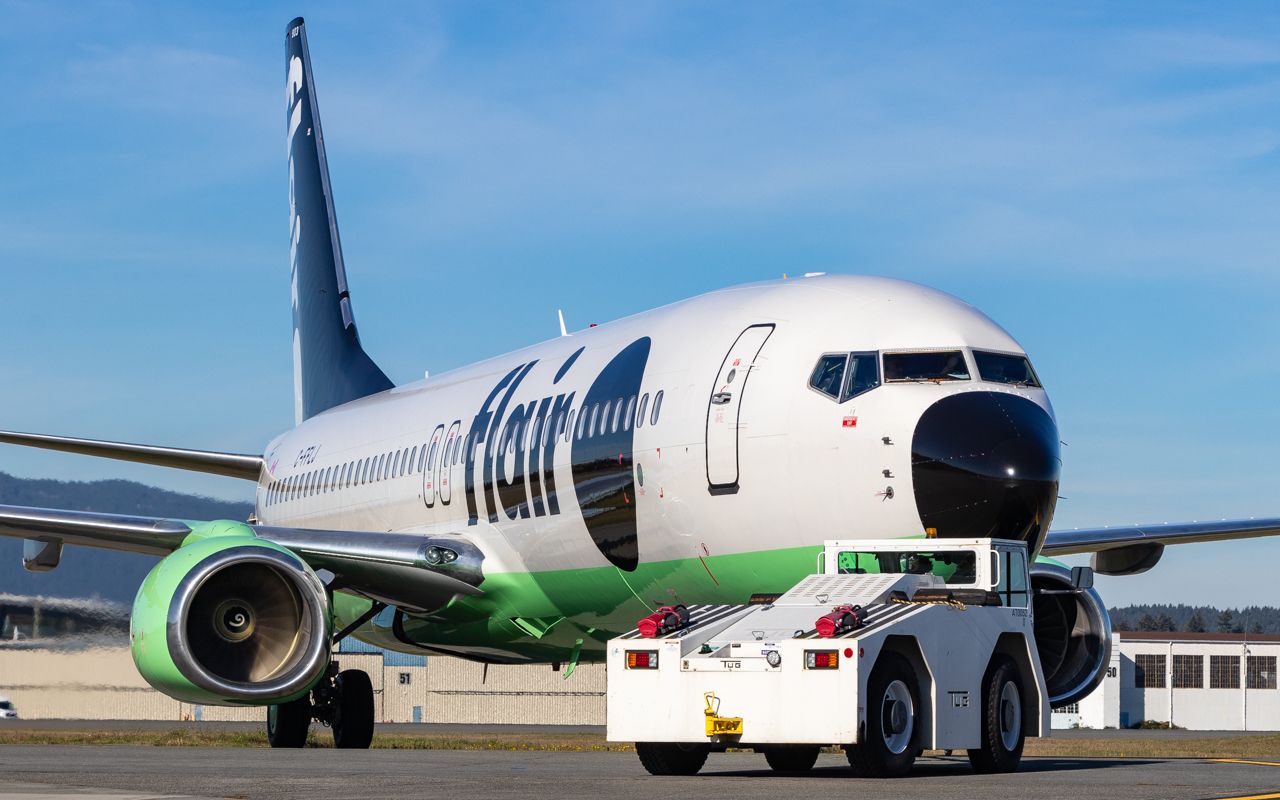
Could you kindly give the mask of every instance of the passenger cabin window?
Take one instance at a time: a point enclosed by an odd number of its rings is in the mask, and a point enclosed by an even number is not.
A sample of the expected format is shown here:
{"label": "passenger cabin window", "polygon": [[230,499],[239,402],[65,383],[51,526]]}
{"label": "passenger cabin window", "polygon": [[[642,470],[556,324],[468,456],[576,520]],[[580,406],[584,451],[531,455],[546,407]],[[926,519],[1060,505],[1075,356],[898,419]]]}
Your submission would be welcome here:
{"label": "passenger cabin window", "polygon": [[973,354],[979,375],[983,381],[1009,384],[1027,387],[1040,387],[1041,385],[1027,358],[1023,356],[974,350]]}
{"label": "passenger cabin window", "polygon": [[947,351],[902,353],[887,353],[883,356],[885,382],[938,382],[962,380],[968,380],[970,376],[963,354],[959,349]]}
{"label": "passenger cabin window", "polygon": [[948,585],[972,585],[976,583],[976,554],[972,551],[930,551],[874,552],[843,551],[837,554],[837,570],[841,574],[931,574],[940,578]]}

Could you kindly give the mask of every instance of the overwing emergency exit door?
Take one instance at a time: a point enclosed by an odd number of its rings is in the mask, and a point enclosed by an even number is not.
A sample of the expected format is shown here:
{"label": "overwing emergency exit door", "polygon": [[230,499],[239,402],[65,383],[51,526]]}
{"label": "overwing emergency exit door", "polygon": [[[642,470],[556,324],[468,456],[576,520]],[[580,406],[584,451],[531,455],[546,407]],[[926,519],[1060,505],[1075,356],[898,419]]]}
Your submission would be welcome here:
{"label": "overwing emergency exit door", "polygon": [[771,323],[749,326],[738,337],[728,352],[716,377],[709,400],[706,435],[706,456],[708,484],[712,490],[731,490],[737,487],[739,478],[739,461],[740,431],[746,421],[742,414],[742,404],[749,377],[766,342],[775,328]]}

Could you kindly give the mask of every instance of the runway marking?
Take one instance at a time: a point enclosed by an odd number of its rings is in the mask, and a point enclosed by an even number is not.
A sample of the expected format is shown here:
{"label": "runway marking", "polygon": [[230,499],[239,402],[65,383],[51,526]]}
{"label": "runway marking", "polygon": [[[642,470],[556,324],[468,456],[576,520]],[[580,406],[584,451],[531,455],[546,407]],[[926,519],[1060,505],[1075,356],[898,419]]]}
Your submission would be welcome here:
{"label": "runway marking", "polygon": [[1273,766],[1280,767],[1280,762],[1254,760],[1238,759],[1213,759],[1214,762],[1219,763],[1231,763],[1252,765]]}
{"label": "runway marking", "polygon": [[1275,800],[1280,799],[1280,793],[1269,793],[1271,794],[1254,795],[1230,797],[1226,798],[1221,798],[1221,800]]}

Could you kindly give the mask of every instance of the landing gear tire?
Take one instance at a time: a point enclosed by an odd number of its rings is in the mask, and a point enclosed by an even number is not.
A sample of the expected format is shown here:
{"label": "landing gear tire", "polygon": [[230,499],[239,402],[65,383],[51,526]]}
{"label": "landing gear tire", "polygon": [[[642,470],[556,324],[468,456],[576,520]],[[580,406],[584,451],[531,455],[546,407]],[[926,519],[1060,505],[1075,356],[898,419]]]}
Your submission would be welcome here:
{"label": "landing gear tire", "polygon": [[267,718],[267,737],[271,748],[301,748],[305,746],[312,717],[312,710],[309,695],[290,702],[269,706]]}
{"label": "landing gear tire", "polygon": [[914,671],[905,659],[895,653],[882,653],[869,677],[865,741],[844,747],[849,763],[857,776],[879,778],[900,777],[909,773],[916,758],[917,746],[914,742],[918,720],[918,689]]}
{"label": "landing gear tire", "polygon": [[773,748],[764,751],[766,760],[773,771],[783,773],[802,773],[811,770],[814,766],[818,757],[820,748],[816,747],[787,747],[783,748]]}
{"label": "landing gear tire", "polygon": [[1015,772],[1019,766],[1025,740],[1024,710],[1021,683],[1016,666],[1011,660],[1002,657],[993,662],[986,675],[982,693],[982,747],[968,750],[970,763],[976,772],[984,774]]}
{"label": "landing gear tire", "polygon": [[368,749],[372,741],[374,725],[374,698],[372,684],[368,674],[359,670],[344,670],[336,676],[337,699],[335,711],[331,725],[336,748],[348,749]]}
{"label": "landing gear tire", "polygon": [[674,743],[657,743],[641,742],[636,744],[636,750],[642,764],[649,773],[656,776],[691,776],[697,774],[707,760],[709,749],[706,745]]}

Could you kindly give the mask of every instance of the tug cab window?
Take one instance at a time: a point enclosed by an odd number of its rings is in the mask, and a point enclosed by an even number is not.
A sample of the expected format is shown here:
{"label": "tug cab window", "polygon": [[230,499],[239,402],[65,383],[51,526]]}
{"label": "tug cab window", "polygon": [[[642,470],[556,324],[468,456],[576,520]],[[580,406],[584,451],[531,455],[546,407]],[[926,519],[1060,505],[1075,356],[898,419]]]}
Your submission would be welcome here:
{"label": "tug cab window", "polygon": [[958,350],[900,353],[885,353],[884,358],[884,373],[886,383],[901,382],[932,382],[937,383],[947,381],[968,380],[970,376],[962,351]]}
{"label": "tug cab window", "polygon": [[1025,554],[1021,552],[1005,551],[993,551],[991,556],[997,577],[995,590],[1000,597],[1002,605],[1010,607],[1026,607],[1029,602],[1028,578]]}
{"label": "tug cab window", "polygon": [[974,350],[973,354],[980,377],[984,381],[1010,384],[1027,387],[1041,387],[1040,383],[1026,356]]}
{"label": "tug cab window", "polygon": [[840,574],[931,574],[940,578],[948,585],[960,585],[971,586],[976,583],[976,554],[972,551],[931,551],[873,552],[844,551],[837,554],[837,569]]}
{"label": "tug cab window", "polygon": [[877,387],[880,383],[877,354],[873,352],[858,352],[854,353],[828,354],[821,356],[811,375],[809,384],[811,388],[841,402],[843,402]]}

